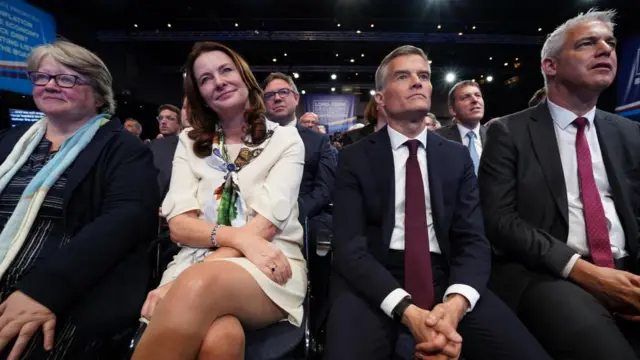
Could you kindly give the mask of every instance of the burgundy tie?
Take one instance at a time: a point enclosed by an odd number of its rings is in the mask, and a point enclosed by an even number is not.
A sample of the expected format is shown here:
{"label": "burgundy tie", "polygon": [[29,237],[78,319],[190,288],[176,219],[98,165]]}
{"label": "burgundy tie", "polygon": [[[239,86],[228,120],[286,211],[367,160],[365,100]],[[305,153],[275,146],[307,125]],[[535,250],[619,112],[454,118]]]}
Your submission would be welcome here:
{"label": "burgundy tie", "polygon": [[408,147],[410,155],[406,163],[405,221],[405,288],[412,297],[414,304],[420,308],[429,310],[433,306],[434,294],[428,231],[425,194],[422,176],[417,156],[417,150],[420,143],[416,140],[409,140],[404,144]]}
{"label": "burgundy tie", "polygon": [[576,149],[578,165],[578,174],[581,191],[587,238],[588,245],[593,263],[599,266],[613,268],[614,266],[608,229],[604,211],[599,192],[596,185],[593,173],[591,154],[585,134],[585,127],[588,119],[579,116],[573,123],[577,128],[576,141]]}

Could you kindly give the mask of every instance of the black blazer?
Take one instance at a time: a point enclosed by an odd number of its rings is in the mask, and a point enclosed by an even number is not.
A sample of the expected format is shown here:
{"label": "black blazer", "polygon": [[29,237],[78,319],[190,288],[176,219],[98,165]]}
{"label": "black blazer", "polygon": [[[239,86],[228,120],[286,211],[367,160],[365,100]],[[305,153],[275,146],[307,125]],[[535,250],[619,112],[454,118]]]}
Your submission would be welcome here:
{"label": "black blazer", "polygon": [[357,142],[361,140],[375,132],[375,125],[369,124],[361,128],[350,131],[344,134],[342,141],[342,146],[347,146]]}
{"label": "black blazer", "polygon": [[[333,297],[345,289],[353,289],[377,308],[389,293],[400,286],[386,267],[392,232],[395,224],[395,188],[393,156],[387,127],[384,128],[361,141],[346,148],[340,154],[337,175],[334,208],[334,249],[332,288]],[[476,178],[472,161],[466,148],[427,131],[427,161],[430,197],[436,235],[443,255],[450,266],[449,284],[459,283],[469,285],[482,294],[488,281],[490,270],[490,246],[484,235]]]}
{"label": "black blazer", "polygon": [[[443,127],[439,129],[435,130],[437,134],[449,140],[454,141],[459,143],[463,143],[460,132],[457,126],[454,122],[453,124]],[[483,147],[485,142],[487,129],[486,127],[481,125],[479,130],[480,134],[480,140]]]}
{"label": "black blazer", "polygon": [[149,147],[153,155],[154,160],[153,160],[155,168],[158,170],[158,175],[157,180],[160,193],[160,199],[162,202],[168,191],[172,173],[173,160],[179,140],[179,136],[171,136],[152,141]]}
{"label": "black blazer", "polygon": [[[71,237],[70,243],[53,254],[46,254],[35,263],[34,267],[18,284],[18,289],[48,308],[60,318],[72,315],[79,335],[111,335],[135,324],[148,291],[149,269],[147,247],[157,234],[157,208],[159,200],[155,171],[151,152],[142,142],[125,131],[119,122],[112,120],[103,126],[76,159],[68,177],[64,198],[65,230]],[[28,127],[20,127],[0,134],[0,162],[4,161]]]}
{"label": "black blazer", "polygon": [[[560,276],[567,263],[576,252],[567,245],[568,227],[568,203],[563,171],[552,118],[546,100],[537,106],[495,121],[489,127],[479,170],[480,191],[487,235],[499,253],[504,255],[499,261],[519,263],[529,269],[549,272]],[[640,124],[597,109],[594,122],[616,209],[626,236],[626,249],[634,260],[638,258],[638,232],[637,217],[640,204]],[[525,276],[516,277],[512,267],[509,274],[514,284],[502,283],[517,298],[528,282]],[[637,272],[637,260],[632,265]]]}
{"label": "black blazer", "polygon": [[304,216],[311,217],[319,214],[331,201],[331,193],[334,188],[336,160],[334,153],[331,149],[329,136],[314,131],[304,126],[296,125],[305,147],[305,162],[299,195],[300,217],[304,220]]}

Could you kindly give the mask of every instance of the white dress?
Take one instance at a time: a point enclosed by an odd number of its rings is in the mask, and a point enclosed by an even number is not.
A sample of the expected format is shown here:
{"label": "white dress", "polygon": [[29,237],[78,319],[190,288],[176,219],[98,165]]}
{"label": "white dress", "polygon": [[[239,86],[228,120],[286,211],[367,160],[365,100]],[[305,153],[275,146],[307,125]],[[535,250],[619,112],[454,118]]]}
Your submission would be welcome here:
{"label": "white dress", "polygon": [[[307,278],[306,264],[301,249],[303,245],[303,229],[298,220],[298,205],[297,201],[304,163],[304,146],[296,128],[282,127],[272,122],[267,121],[267,131],[273,131],[271,136],[259,146],[262,150],[257,157],[235,174],[245,213],[241,213],[241,221],[237,224],[232,222],[232,226],[240,226],[259,214],[266,218],[278,228],[279,232],[272,241],[280,248],[288,259],[292,270],[292,277],[284,286],[274,282],[245,257],[220,259],[214,261],[228,261],[238,264],[251,274],[268,297],[288,314],[288,321],[299,327],[303,317],[303,302],[306,294]],[[171,182],[168,193],[163,203],[162,211],[168,220],[180,214],[195,210],[199,211],[199,218],[212,223],[216,221],[214,190],[225,180],[225,172],[221,171],[213,165],[214,158],[198,158],[192,150],[193,140],[188,138],[188,129],[181,133],[174,158]],[[212,250],[183,246],[164,273],[160,286],[173,281],[188,267],[202,260]],[[243,145],[226,145],[230,158],[234,160]]]}

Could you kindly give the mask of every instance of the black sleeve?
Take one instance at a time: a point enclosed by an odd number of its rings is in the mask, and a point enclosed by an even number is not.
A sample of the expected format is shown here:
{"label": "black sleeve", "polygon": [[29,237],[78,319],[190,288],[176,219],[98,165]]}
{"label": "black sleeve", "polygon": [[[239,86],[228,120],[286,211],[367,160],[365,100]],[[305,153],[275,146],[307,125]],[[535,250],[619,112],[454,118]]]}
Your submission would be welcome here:
{"label": "black sleeve", "polygon": [[316,215],[331,202],[331,193],[334,187],[335,178],[336,158],[330,146],[330,141],[328,136],[323,136],[319,151],[319,156],[318,167],[314,181],[313,190],[307,194],[301,197],[300,202],[304,212],[308,217],[312,217]]}
{"label": "black sleeve", "polygon": [[517,150],[506,125],[501,121],[496,121],[488,128],[486,144],[483,150],[479,172],[480,193],[485,221],[486,232],[488,237],[499,251],[503,251],[528,267],[536,267],[542,264],[560,277],[564,268],[576,252],[565,243],[546,232],[533,226],[519,216],[517,208],[517,183],[518,179],[517,166]]}
{"label": "black sleeve", "polygon": [[381,304],[389,294],[400,286],[388,270],[371,255],[365,233],[366,224],[364,202],[364,195],[356,176],[353,172],[354,166],[352,162],[357,162],[358,158],[348,159],[353,154],[347,150],[340,155],[338,165],[333,215],[334,233],[333,245],[334,256],[332,264],[347,281],[355,289],[373,304]]}

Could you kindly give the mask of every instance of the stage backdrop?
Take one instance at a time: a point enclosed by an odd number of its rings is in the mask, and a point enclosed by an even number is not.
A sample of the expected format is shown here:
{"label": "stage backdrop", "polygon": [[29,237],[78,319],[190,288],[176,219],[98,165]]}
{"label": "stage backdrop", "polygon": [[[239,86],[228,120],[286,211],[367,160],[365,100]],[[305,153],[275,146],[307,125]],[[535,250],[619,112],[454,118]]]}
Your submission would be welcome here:
{"label": "stage backdrop", "polygon": [[356,123],[356,104],[358,100],[357,96],[353,95],[311,95],[305,95],[305,111],[317,114],[320,120],[320,124],[325,126],[328,134],[342,133],[346,132],[348,128]]}
{"label": "stage backdrop", "polygon": [[640,35],[623,42],[621,52],[618,53],[619,58],[618,75],[617,104],[616,111],[619,115],[635,120],[640,121]]}
{"label": "stage backdrop", "polygon": [[42,44],[52,42],[55,38],[55,22],[52,16],[20,0],[0,0],[0,89],[27,94],[31,94],[32,86],[26,75],[26,60],[32,48]]}

